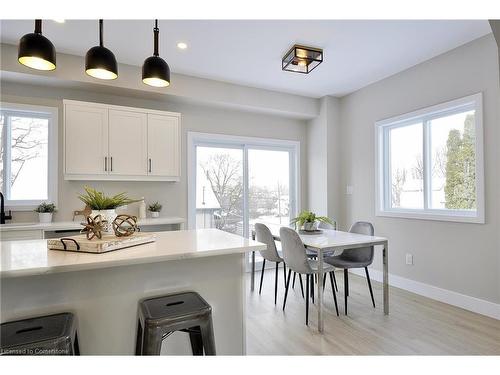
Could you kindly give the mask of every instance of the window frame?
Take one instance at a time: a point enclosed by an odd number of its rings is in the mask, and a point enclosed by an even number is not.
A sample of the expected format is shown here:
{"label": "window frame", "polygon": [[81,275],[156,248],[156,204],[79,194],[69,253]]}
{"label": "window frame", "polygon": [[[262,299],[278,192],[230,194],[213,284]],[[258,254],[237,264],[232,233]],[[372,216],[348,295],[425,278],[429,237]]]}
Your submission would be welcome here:
{"label": "window frame", "polygon": [[[243,206],[245,210],[248,206],[246,188],[248,185],[248,176],[245,166],[248,165],[248,149],[254,149],[273,150],[286,151],[290,152],[290,164],[294,166],[290,170],[290,186],[291,192],[290,197],[290,204],[295,210],[290,214],[295,216],[299,212],[301,205],[300,196],[300,142],[296,141],[254,137],[238,136],[218,134],[195,132],[187,132],[188,158],[187,164],[188,174],[188,229],[195,229],[196,222],[196,147],[199,146],[237,148],[243,150],[244,168],[243,166],[244,189],[245,189]],[[249,233],[246,232],[248,226],[244,225],[244,234],[248,239]]]}
{"label": "window frame", "polygon": [[[375,184],[375,215],[381,217],[392,217],[416,219],[485,224],[484,183],[483,124],[483,115],[482,92],[425,108],[401,115],[375,122],[375,169],[376,173]],[[465,210],[435,209],[430,207],[430,202],[429,192],[431,188],[431,152],[430,148],[431,142],[429,129],[431,120],[463,112],[469,110],[475,110],[475,134],[476,140],[475,144],[476,184],[476,211]],[[423,148],[422,152],[424,169],[423,191],[424,195],[424,209],[395,208],[391,207],[391,191],[390,141],[389,136],[390,130],[420,122],[422,123],[423,131]]]}
{"label": "window frame", "polygon": [[[4,102],[0,102],[0,111],[12,115],[18,115],[26,117],[30,116],[43,118],[48,118],[48,169],[47,188],[48,198],[45,200],[13,200],[9,199],[8,194],[4,194],[5,198],[5,208],[14,211],[33,211],[41,202],[49,202],[54,203],[57,207],[58,201],[58,107],[52,107]],[[9,168],[4,168],[4,173],[8,172]]]}

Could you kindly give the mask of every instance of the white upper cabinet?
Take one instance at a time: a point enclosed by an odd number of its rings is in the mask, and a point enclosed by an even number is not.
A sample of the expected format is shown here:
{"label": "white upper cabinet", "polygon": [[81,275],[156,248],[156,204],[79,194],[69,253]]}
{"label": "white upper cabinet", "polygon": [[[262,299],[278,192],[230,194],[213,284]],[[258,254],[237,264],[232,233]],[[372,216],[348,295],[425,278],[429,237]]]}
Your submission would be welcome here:
{"label": "white upper cabinet", "polygon": [[65,105],[65,120],[64,137],[65,159],[65,175],[107,175],[107,168],[106,164],[108,152],[108,110],[99,106],[92,106],[85,103],[84,105],[72,104]]}
{"label": "white upper cabinet", "polygon": [[148,174],[152,176],[161,176],[180,177],[180,141],[179,120],[179,116],[169,116],[165,115],[149,114],[148,119]]}
{"label": "white upper cabinet", "polygon": [[65,180],[125,180],[148,181],[180,181],[180,155],[181,115],[177,113],[83,102],[64,100],[65,121],[64,126],[64,144]]}
{"label": "white upper cabinet", "polygon": [[137,176],[147,175],[147,121],[148,115],[144,113],[116,110],[109,110],[109,171],[110,175]]}

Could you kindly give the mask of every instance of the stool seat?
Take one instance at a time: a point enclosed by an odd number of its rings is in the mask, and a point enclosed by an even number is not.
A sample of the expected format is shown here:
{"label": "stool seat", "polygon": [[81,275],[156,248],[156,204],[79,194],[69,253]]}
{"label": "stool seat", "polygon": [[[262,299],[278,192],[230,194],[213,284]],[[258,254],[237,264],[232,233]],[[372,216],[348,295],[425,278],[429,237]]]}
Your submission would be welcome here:
{"label": "stool seat", "polygon": [[201,314],[206,314],[211,312],[211,307],[198,293],[186,292],[187,293],[182,293],[153,298],[145,299],[140,302],[140,306],[145,319],[150,320],[159,320],[158,323],[183,319],[186,317]]}
{"label": "stool seat", "polygon": [[162,340],[175,331],[185,332],[189,334],[193,355],[215,355],[215,344],[212,321],[212,308],[197,292],[184,292],[163,296],[144,299],[139,302],[136,355],[160,355]]}
{"label": "stool seat", "polygon": [[1,328],[1,337],[0,354],[12,354],[17,355],[28,354],[37,354],[48,355],[52,354],[63,355],[79,354],[75,320],[73,313],[60,313],[51,315],[2,323]]}

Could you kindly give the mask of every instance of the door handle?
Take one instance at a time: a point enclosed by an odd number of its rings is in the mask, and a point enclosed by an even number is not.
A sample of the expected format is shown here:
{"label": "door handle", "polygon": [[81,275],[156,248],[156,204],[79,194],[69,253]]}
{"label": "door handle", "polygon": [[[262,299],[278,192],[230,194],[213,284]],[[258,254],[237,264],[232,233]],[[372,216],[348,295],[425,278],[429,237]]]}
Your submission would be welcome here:
{"label": "door handle", "polygon": [[107,172],[107,156],[105,156],[104,159],[104,171]]}
{"label": "door handle", "polygon": [[153,159],[149,158],[149,173],[153,172],[152,171],[152,160]]}
{"label": "door handle", "polygon": [[110,160],[110,170],[112,173],[113,169],[113,159],[111,155]]}

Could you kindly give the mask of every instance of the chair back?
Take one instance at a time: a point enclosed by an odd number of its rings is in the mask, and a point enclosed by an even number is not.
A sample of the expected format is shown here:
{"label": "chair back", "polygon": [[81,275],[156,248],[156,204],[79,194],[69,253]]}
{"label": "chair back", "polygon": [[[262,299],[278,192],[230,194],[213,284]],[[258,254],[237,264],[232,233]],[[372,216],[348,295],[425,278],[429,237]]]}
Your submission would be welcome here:
{"label": "chair back", "polygon": [[319,222],[318,227],[319,229],[334,230],[335,230],[335,227],[332,225],[328,223],[323,222]]}
{"label": "chair back", "polygon": [[[358,248],[345,251],[341,254],[342,258],[352,262],[361,263],[366,263],[370,264],[373,262],[374,252],[374,246],[368,246],[370,247]],[[372,224],[368,222],[355,222],[350,228],[349,232],[354,233],[372,236],[374,235],[374,228]]]}
{"label": "chair back", "polygon": [[265,225],[260,223],[255,223],[255,237],[257,241],[263,243],[267,245],[267,249],[260,252],[261,256],[266,260],[275,262],[282,261],[277,251],[276,244],[274,240],[273,236],[269,228]]}
{"label": "chair back", "polygon": [[280,237],[282,245],[283,257],[286,264],[292,271],[303,274],[307,274],[312,272],[306,253],[306,249],[302,241],[296,231],[290,228],[282,227],[280,230]]}

